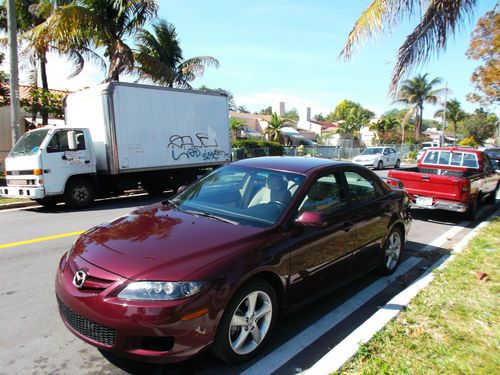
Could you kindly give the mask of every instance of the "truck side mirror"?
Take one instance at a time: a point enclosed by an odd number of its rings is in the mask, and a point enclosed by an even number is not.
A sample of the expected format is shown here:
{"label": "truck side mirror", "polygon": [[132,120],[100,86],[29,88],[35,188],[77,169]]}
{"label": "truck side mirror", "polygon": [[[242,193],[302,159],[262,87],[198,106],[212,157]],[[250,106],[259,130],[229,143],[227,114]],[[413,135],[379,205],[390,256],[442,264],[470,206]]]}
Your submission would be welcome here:
{"label": "truck side mirror", "polygon": [[77,143],[76,136],[76,132],[72,130],[71,130],[67,132],[68,148],[72,151],[77,149]]}

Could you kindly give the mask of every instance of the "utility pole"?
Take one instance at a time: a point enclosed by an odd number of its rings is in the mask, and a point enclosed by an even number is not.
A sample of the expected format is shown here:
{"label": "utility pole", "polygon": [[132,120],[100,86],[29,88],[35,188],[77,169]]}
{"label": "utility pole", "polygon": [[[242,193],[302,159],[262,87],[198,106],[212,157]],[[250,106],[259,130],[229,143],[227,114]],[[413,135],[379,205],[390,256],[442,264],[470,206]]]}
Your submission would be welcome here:
{"label": "utility pole", "polygon": [[[445,81],[445,91],[444,106],[443,117],[441,145],[439,146],[444,147],[445,139],[445,134],[446,120],[447,100],[447,90],[448,92],[447,85],[447,81]],[[456,145],[456,141],[454,138],[454,145]]]}
{"label": "utility pole", "polygon": [[7,7],[8,35],[10,69],[10,95],[11,117],[11,128],[12,146],[14,146],[18,139],[19,121],[19,96],[18,73],[17,39],[17,26],[16,15],[15,0],[7,0]]}

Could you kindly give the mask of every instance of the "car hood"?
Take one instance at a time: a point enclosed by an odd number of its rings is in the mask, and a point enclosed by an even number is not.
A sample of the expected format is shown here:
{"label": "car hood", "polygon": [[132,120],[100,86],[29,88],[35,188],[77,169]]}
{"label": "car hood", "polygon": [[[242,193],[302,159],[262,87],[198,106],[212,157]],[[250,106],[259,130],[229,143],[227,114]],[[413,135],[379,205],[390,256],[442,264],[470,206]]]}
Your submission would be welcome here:
{"label": "car hood", "polygon": [[136,211],[94,228],[82,235],[76,243],[72,256],[79,256],[96,266],[126,278],[136,280],[162,280],[177,281],[185,280],[192,273],[236,251],[262,243],[265,229],[240,225],[235,225],[203,217],[198,217],[157,204]]}

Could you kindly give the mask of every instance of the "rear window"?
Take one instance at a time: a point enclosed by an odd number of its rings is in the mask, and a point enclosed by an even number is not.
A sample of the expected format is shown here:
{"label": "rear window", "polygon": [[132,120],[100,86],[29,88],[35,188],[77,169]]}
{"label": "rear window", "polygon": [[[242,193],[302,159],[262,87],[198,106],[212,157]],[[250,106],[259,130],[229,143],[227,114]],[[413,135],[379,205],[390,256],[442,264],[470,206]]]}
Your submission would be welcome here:
{"label": "rear window", "polygon": [[423,161],[424,164],[431,164],[443,166],[452,166],[470,168],[478,168],[479,166],[476,154],[464,152],[453,152],[445,150],[435,150],[427,152],[427,153]]}

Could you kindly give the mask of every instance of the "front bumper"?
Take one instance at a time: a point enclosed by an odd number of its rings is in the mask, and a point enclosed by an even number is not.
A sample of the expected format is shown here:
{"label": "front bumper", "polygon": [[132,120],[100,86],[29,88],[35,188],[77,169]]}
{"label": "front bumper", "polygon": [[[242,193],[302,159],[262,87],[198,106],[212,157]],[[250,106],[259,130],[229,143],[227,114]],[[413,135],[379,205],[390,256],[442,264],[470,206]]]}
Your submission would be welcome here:
{"label": "front bumper", "polygon": [[[110,351],[119,356],[145,362],[156,363],[166,363],[177,362],[190,358],[208,346],[213,340],[220,315],[211,308],[210,303],[217,299],[212,290],[208,290],[190,298],[174,301],[127,301],[116,298],[117,291],[128,280],[99,268],[77,256],[67,264],[63,256],[56,277],[56,295],[58,302],[60,315],[68,329],[79,338],[99,348]],[[87,272],[89,287],[78,289],[72,284],[75,271],[83,269]],[[185,319],[189,314],[209,307],[208,313],[193,318]]]}
{"label": "front bumper", "polygon": [[370,167],[376,167],[377,165],[377,161],[370,160],[368,161],[353,161],[354,164],[363,165],[361,166]]}
{"label": "front bumper", "polygon": [[45,191],[43,187],[34,187],[12,186],[2,186],[0,189],[0,196],[4,198],[22,198],[37,199],[41,199],[45,197]]}

